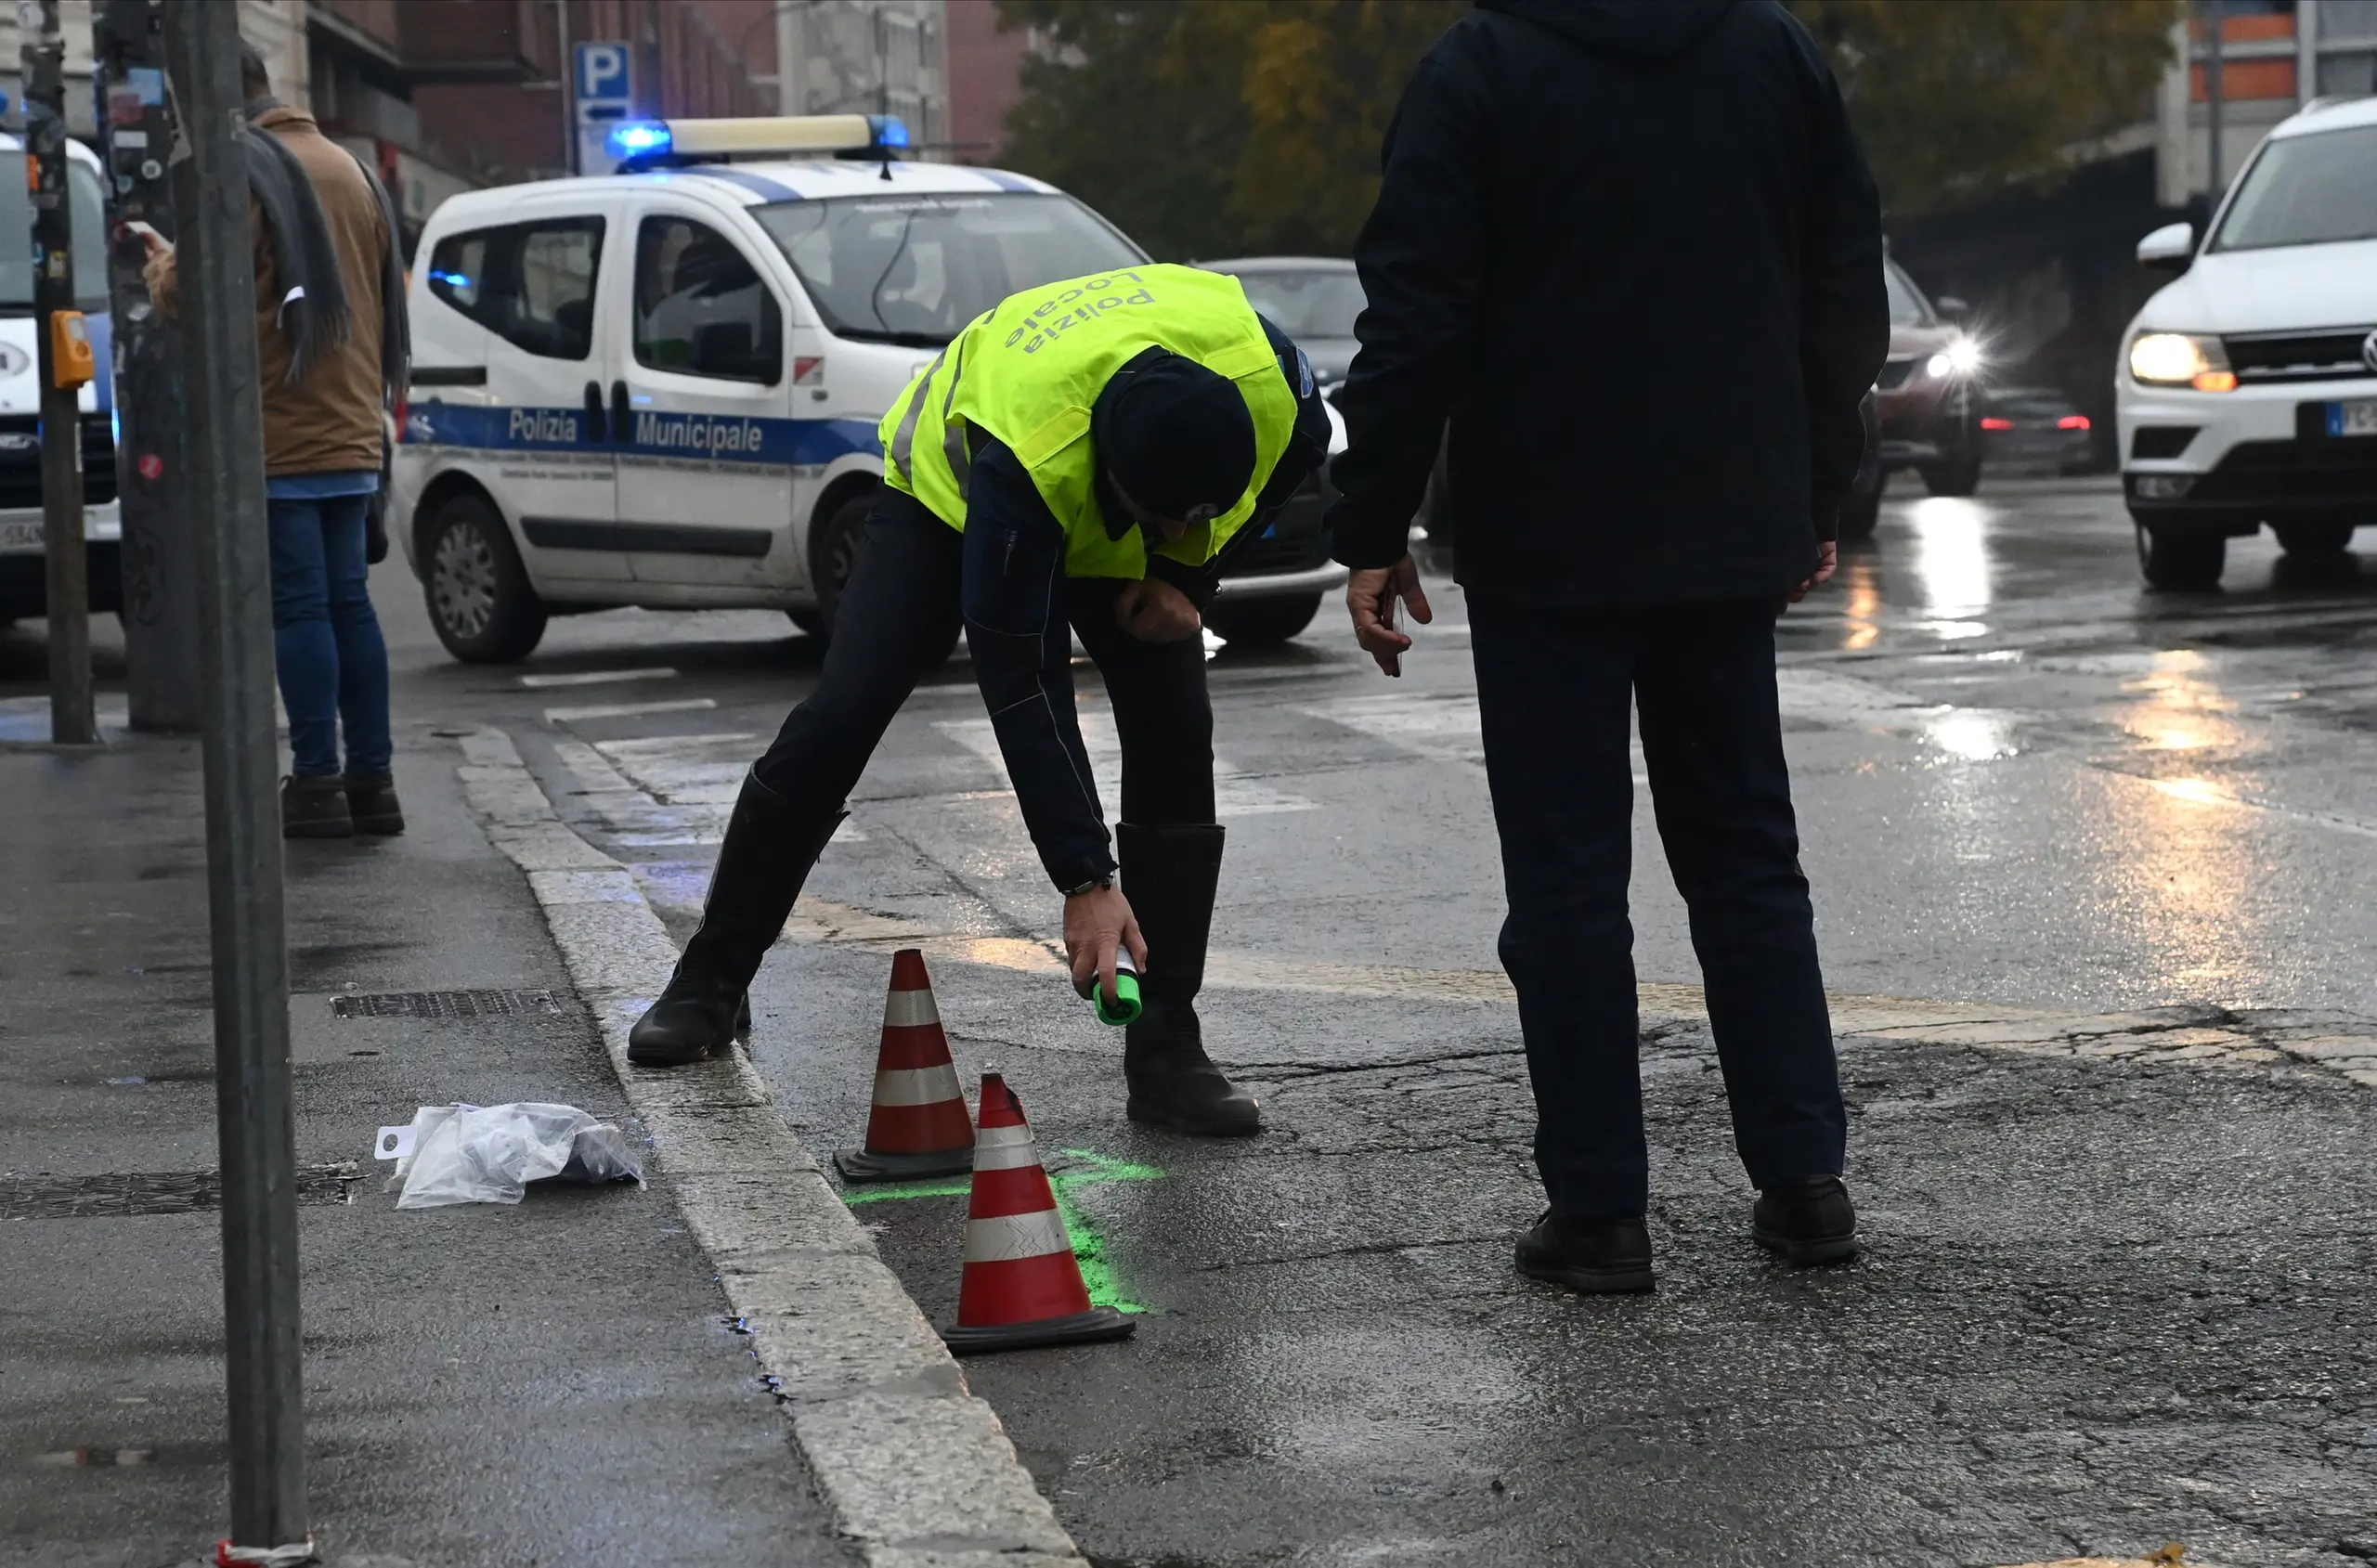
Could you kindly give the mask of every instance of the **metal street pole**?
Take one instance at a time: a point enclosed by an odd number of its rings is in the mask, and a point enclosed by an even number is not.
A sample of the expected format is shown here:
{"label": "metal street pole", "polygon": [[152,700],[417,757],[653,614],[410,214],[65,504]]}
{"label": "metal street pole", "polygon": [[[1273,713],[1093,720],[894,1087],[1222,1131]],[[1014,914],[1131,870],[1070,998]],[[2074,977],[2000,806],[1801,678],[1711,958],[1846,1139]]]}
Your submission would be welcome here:
{"label": "metal street pole", "polygon": [[165,163],[175,133],[163,83],[162,0],[101,0],[94,11],[93,60],[110,192],[109,274],[117,419],[116,490],[122,523],[121,572],[130,726],[136,731],[192,732],[201,727],[197,569],[186,507],[179,344],[175,329],[149,299],[143,269],[147,250],[131,223],[148,223],[170,239],[176,230]]}
{"label": "metal street pole", "polygon": [[97,740],[90,658],[87,565],[81,467],[79,390],[83,379],[61,376],[60,334],[69,317],[79,329],[74,277],[63,73],[64,47],[58,0],[20,7],[21,68],[25,102],[25,147],[30,162],[35,259],[34,304],[40,383],[40,460],[46,564],[46,614],[52,740],[85,745]]}
{"label": "metal street pole", "polygon": [[249,188],[244,153],[236,137],[241,112],[239,7],[211,0],[175,0],[166,11],[165,51],[181,128],[174,177],[180,239],[177,262],[188,449],[198,458],[187,480],[199,568],[210,904],[222,1199],[232,1544],[264,1550],[307,1542],[294,1147],[266,500]]}

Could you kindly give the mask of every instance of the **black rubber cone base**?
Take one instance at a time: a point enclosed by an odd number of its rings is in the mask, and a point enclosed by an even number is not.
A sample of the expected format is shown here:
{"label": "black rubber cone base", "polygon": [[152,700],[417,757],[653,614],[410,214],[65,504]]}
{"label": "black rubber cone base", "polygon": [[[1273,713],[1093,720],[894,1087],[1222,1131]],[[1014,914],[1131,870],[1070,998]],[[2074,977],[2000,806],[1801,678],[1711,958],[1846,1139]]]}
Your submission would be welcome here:
{"label": "black rubber cone base", "polygon": [[942,1338],[953,1354],[962,1355],[1123,1340],[1133,1335],[1137,1320],[1109,1306],[1098,1306],[1084,1314],[1020,1324],[989,1327],[954,1326],[942,1330]]}
{"label": "black rubber cone base", "polygon": [[847,1182],[858,1183],[896,1182],[969,1173],[973,1171],[974,1149],[970,1147],[919,1154],[877,1153],[863,1149],[836,1153],[834,1162]]}

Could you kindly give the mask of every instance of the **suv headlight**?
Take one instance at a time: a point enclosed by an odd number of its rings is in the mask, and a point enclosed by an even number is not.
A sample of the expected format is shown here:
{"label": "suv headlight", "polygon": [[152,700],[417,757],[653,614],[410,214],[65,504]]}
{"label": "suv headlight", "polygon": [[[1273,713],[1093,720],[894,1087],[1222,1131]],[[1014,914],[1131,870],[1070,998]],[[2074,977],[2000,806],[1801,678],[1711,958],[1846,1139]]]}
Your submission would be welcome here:
{"label": "suv headlight", "polygon": [[2134,339],[2128,352],[2128,368],[2134,380],[2150,385],[2186,386],[2204,392],[2228,392],[2238,384],[2217,336],[2148,331]]}

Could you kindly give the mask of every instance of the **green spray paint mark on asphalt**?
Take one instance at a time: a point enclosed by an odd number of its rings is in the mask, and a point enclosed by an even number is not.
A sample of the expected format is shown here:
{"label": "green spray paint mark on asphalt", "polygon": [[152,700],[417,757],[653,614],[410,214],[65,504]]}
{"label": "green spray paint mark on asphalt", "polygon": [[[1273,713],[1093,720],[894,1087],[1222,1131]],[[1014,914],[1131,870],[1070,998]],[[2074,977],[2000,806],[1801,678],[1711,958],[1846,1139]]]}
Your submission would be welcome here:
{"label": "green spray paint mark on asphalt", "polygon": [[[1105,1240],[1071,1196],[1073,1188],[1120,1182],[1162,1180],[1165,1173],[1158,1168],[1110,1159],[1086,1149],[1068,1148],[1059,1152],[1085,1168],[1070,1168],[1052,1173],[1049,1179],[1057,1206],[1067,1231],[1092,1305],[1111,1306],[1128,1315],[1148,1312],[1146,1305],[1124,1299],[1107,1257]],[[970,1196],[970,1182],[943,1180],[875,1186],[845,1191],[842,1196],[848,1207],[883,1201]]]}

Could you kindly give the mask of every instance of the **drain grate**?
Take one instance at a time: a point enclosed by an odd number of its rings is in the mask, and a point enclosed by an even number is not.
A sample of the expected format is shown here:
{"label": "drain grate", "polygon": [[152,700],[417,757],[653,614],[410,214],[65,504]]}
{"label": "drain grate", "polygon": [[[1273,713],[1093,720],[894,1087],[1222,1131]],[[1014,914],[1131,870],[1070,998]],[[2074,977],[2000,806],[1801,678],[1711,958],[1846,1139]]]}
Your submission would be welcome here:
{"label": "drain grate", "polygon": [[344,995],[333,997],[333,1015],[342,1019],[370,1017],[406,1017],[437,1019],[457,1019],[513,1017],[533,1014],[560,1017],[564,1008],[550,991],[540,990],[486,990],[423,991]]}
{"label": "drain grate", "polygon": [[[0,1174],[0,1221],[32,1218],[121,1217],[173,1214],[216,1211],[221,1203],[220,1173],[211,1171],[116,1173],[67,1176]],[[306,1204],[347,1203],[366,1175],[356,1162],[301,1167],[297,1181],[297,1201]]]}

